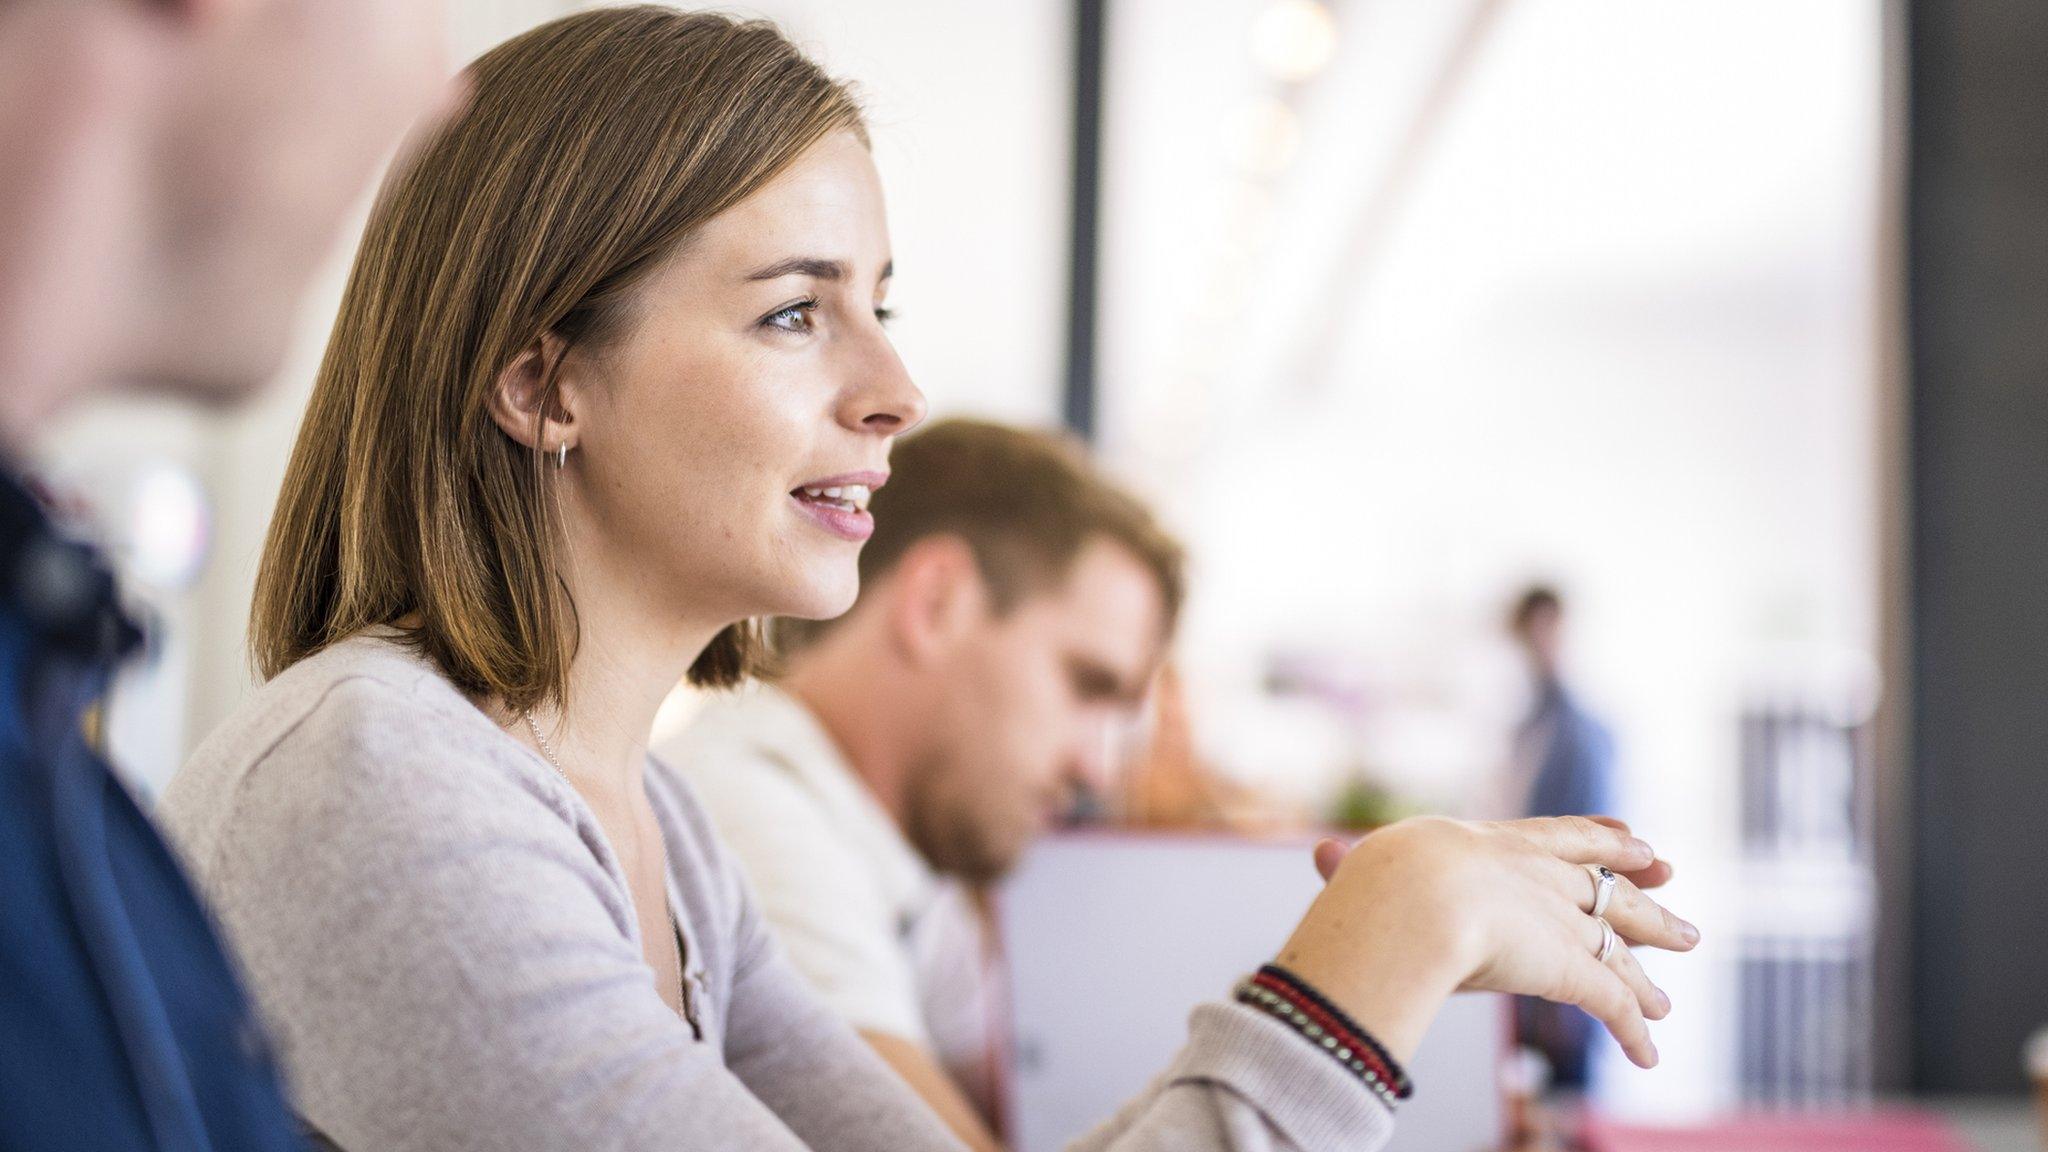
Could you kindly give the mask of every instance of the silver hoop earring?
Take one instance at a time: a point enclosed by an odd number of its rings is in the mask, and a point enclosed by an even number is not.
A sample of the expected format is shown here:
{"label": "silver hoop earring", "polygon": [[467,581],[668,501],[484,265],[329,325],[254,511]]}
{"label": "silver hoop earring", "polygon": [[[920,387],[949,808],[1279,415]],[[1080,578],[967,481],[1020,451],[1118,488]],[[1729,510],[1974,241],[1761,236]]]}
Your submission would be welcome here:
{"label": "silver hoop earring", "polygon": [[565,467],[566,463],[566,457],[569,447],[566,440],[558,444],[557,455],[557,466],[559,470]]}

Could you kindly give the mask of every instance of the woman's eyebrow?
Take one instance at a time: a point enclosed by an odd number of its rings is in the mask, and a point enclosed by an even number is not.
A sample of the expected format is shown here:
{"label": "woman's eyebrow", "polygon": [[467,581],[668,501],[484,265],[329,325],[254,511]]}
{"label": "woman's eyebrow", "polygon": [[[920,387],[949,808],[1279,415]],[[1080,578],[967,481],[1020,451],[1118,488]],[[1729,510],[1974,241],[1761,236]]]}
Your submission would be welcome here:
{"label": "woman's eyebrow", "polygon": [[[828,258],[808,256],[797,256],[784,259],[748,274],[745,279],[749,281],[766,281],[796,275],[834,282],[849,279],[850,273],[847,262]],[[893,260],[882,269],[879,280],[889,280],[893,275]]]}
{"label": "woman's eyebrow", "polygon": [[761,281],[778,279],[786,276],[799,275],[829,281],[838,281],[847,278],[848,268],[845,262],[826,258],[799,256],[785,259],[750,273],[745,279],[752,281]]}

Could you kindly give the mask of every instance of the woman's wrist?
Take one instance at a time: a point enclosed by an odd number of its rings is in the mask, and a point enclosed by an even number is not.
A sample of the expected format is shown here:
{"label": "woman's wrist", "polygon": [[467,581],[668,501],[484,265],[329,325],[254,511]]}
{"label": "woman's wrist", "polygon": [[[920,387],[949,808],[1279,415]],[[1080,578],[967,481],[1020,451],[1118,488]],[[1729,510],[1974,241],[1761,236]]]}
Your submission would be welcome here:
{"label": "woman's wrist", "polygon": [[1442,883],[1448,870],[1430,864],[1434,855],[1418,837],[1399,827],[1374,834],[1352,851],[1275,960],[1311,985],[1384,1045],[1396,1060],[1407,1063],[1447,998],[1463,983],[1473,966],[1471,942]]}
{"label": "woman's wrist", "polygon": [[1275,961],[1314,987],[1386,1048],[1393,1059],[1409,1062],[1431,1022],[1462,978],[1440,964],[1417,963],[1414,956],[1384,955],[1376,959],[1354,952],[1351,956],[1332,958],[1316,947],[1289,945]]}

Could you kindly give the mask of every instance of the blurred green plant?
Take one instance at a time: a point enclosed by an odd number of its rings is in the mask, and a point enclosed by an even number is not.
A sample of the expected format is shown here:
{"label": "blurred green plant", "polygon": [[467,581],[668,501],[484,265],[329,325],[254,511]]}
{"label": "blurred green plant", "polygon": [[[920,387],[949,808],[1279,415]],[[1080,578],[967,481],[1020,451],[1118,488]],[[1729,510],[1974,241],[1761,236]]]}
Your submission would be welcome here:
{"label": "blurred green plant", "polygon": [[1383,826],[1422,812],[1418,805],[1400,798],[1368,772],[1362,769],[1353,772],[1334,796],[1327,816],[1334,827],[1362,832]]}

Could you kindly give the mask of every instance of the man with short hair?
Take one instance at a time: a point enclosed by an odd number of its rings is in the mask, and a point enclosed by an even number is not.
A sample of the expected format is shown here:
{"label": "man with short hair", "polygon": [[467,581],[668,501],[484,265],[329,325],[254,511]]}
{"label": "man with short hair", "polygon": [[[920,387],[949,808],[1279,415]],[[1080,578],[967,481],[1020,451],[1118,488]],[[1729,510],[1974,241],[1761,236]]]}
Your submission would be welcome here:
{"label": "man with short hair", "polygon": [[139,636],[118,610],[111,577],[95,555],[56,532],[17,474],[18,461],[52,419],[93,394],[170,394],[217,404],[240,400],[277,370],[295,306],[353,199],[404,128],[445,88],[437,3],[426,0],[9,0],[0,6],[0,348],[0,928],[0,1149],[294,1149],[301,1145],[253,1016],[200,904],[148,819],[86,741],[81,717]]}
{"label": "man with short hair", "polygon": [[830,623],[778,621],[777,636],[788,662],[776,684],[710,702],[692,726],[655,753],[688,777],[740,861],[784,947],[816,987],[973,1147],[991,1148],[987,958],[969,890],[1000,878],[1082,789],[1099,787],[1114,726],[1136,711],[1159,664],[1182,600],[1182,551],[1140,503],[1098,474],[1073,445],[1058,437],[973,420],[939,422],[896,445],[889,484],[872,494],[876,528],[860,559],[862,592],[852,611]]}

